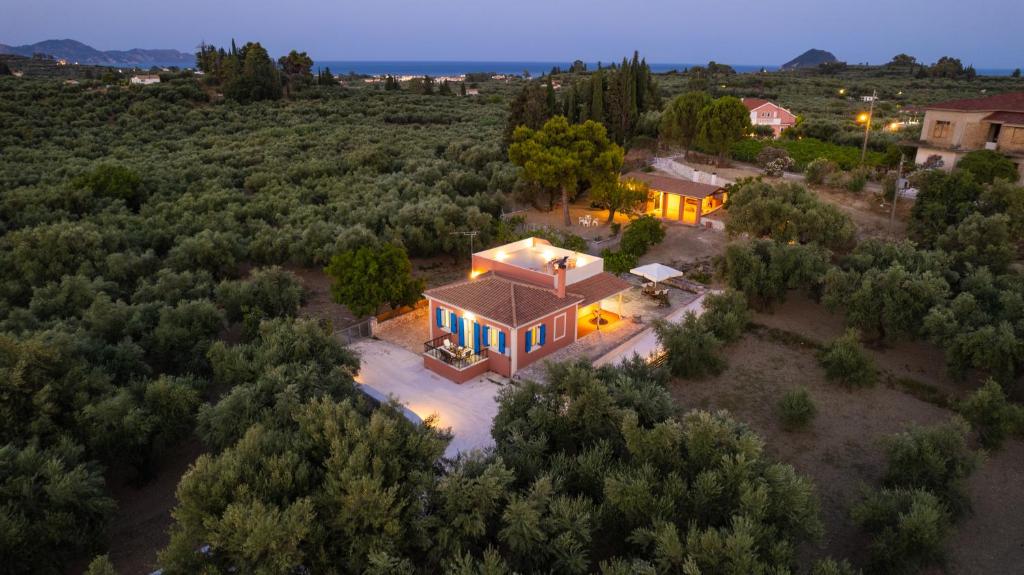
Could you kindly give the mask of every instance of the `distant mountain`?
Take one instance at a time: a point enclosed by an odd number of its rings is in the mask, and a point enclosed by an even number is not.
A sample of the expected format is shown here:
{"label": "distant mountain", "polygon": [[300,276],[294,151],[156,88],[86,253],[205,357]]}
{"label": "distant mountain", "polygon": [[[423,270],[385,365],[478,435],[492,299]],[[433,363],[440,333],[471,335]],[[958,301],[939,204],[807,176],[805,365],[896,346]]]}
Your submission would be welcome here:
{"label": "distant mountain", "polygon": [[814,68],[824,63],[838,62],[837,58],[831,53],[824,50],[814,49],[810,49],[799,56],[782,65],[780,69]]}
{"label": "distant mountain", "polygon": [[11,46],[0,44],[0,54],[12,54],[30,57],[36,54],[45,54],[79,64],[134,67],[167,66],[192,67],[195,63],[195,55],[171,49],[135,49],[124,51],[100,51],[76,40],[65,39],[63,40],[48,40],[29,45]]}

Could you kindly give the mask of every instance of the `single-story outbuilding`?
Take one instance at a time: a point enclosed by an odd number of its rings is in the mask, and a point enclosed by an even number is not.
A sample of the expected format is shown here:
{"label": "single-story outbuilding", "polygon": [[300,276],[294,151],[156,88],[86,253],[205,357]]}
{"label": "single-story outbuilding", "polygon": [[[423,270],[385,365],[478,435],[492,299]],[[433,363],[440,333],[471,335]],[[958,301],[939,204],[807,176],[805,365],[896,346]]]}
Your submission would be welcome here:
{"label": "single-story outbuilding", "polygon": [[[623,180],[640,182],[647,185],[650,192],[644,213],[669,221],[677,221],[690,225],[700,225],[702,217],[722,208],[728,198],[726,189],[716,183],[709,184],[653,173],[634,171],[623,176]],[[718,178],[712,177],[713,182]]]}

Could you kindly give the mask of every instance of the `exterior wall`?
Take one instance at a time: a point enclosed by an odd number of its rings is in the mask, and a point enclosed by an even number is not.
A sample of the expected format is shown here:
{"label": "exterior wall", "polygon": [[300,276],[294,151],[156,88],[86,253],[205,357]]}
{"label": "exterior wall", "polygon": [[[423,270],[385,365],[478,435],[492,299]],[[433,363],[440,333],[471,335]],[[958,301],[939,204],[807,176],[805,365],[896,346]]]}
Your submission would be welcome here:
{"label": "exterior wall", "polygon": [[[685,225],[691,225],[696,226],[700,225],[702,217],[721,206],[716,207],[710,210],[705,209],[705,202],[700,199],[688,197],[652,189],[652,192],[663,194],[660,208],[655,210],[653,198],[648,200],[647,207],[645,212],[662,220],[679,222]],[[675,196],[679,198],[679,212],[677,217],[669,217],[668,208],[669,201],[668,196]],[[688,201],[696,203],[696,219],[692,222],[686,221],[686,207]]]}
{"label": "exterior wall", "polygon": [[[752,125],[767,125],[772,127],[776,138],[780,136],[783,130],[794,125],[796,120],[796,116],[773,103],[768,103],[750,111],[750,118]],[[768,117],[763,116],[764,113],[770,113]]]}
{"label": "exterior wall", "polygon": [[473,365],[463,370],[458,370],[443,362],[435,358],[424,355],[424,366],[434,372],[449,380],[459,384],[464,383],[469,380],[484,374],[489,370],[489,361],[483,361]]}
{"label": "exterior wall", "polygon": [[931,155],[939,155],[943,160],[943,165],[942,169],[948,171],[952,170],[961,155],[955,152],[940,149],[932,148],[922,146],[917,149],[915,160],[915,164],[924,164]]}
{"label": "exterior wall", "polygon": [[[576,335],[577,305],[554,313],[542,319],[522,326],[518,328],[515,340],[515,351],[516,355],[515,370],[521,369],[559,350],[576,341]],[[528,354],[525,349],[526,331],[542,323],[546,326],[546,344],[539,348],[534,346]],[[564,335],[560,338],[556,339],[555,323],[557,318],[565,317]],[[559,320],[559,331],[561,328],[561,320]]]}
{"label": "exterior wall", "polygon": [[511,278],[537,285],[537,286],[551,289],[555,288],[555,275],[527,269],[518,266],[479,256],[475,254],[472,259],[472,268],[474,272],[479,272],[494,271]]}
{"label": "exterior wall", "polygon": [[[980,122],[990,112],[965,112],[942,110],[927,110],[922,125],[921,140],[929,143],[937,147],[962,147],[968,150],[983,148],[988,131],[989,124]],[[952,123],[948,134],[942,138],[933,136],[936,122],[945,121]]]}
{"label": "exterior wall", "polygon": [[1024,126],[1015,126],[1004,124],[1001,129],[997,142],[999,151],[1018,153],[1024,153]]}
{"label": "exterior wall", "polygon": [[[424,355],[424,365],[428,368],[453,381],[461,383],[488,371],[493,371],[498,374],[507,377],[512,376],[511,365],[511,356],[513,352],[513,343],[511,330],[507,327],[480,316],[474,316],[473,320],[481,325],[505,334],[506,342],[506,354],[498,353],[498,347],[488,348],[488,359],[475,364],[464,370],[457,370],[437,359]],[[460,317],[465,317],[466,311],[428,298],[429,303],[428,308],[427,318],[431,340],[442,336],[449,335],[453,342],[457,342],[458,335],[453,333],[442,327],[437,326],[436,319],[437,308],[441,307],[454,312]],[[466,345],[472,347],[472,331],[466,334]],[[459,381],[468,371],[474,374]],[[482,348],[487,346],[482,344]]]}

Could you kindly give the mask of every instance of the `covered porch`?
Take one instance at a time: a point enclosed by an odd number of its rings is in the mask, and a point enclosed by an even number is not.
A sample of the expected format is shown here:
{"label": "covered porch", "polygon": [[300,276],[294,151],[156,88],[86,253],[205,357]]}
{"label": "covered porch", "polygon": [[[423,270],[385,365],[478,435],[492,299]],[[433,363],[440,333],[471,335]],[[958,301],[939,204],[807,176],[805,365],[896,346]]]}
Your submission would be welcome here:
{"label": "covered porch", "polygon": [[623,294],[621,292],[612,297],[597,301],[579,308],[577,318],[577,340],[593,333],[612,328],[618,322],[627,318],[623,305]]}

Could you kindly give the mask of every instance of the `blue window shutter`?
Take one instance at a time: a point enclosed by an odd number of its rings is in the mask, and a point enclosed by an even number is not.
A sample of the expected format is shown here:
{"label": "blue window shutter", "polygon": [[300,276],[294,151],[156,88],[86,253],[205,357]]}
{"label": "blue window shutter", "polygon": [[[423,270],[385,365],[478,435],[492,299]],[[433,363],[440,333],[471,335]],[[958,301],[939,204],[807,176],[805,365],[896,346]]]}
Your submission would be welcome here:
{"label": "blue window shutter", "polygon": [[479,323],[474,323],[473,336],[474,342],[473,340],[474,353],[479,355],[481,346],[481,327]]}
{"label": "blue window shutter", "polygon": [[463,318],[458,318],[458,342],[459,346],[465,346],[465,326]]}
{"label": "blue window shutter", "polygon": [[544,345],[546,341],[546,327],[543,323],[539,327],[539,340],[538,345]]}
{"label": "blue window shutter", "polygon": [[505,334],[504,332],[499,332],[498,337],[498,350],[500,354],[505,354],[506,343]]}
{"label": "blue window shutter", "polygon": [[450,317],[449,315],[451,330],[452,333],[456,333],[459,331],[458,326],[458,320],[456,315],[454,312],[450,312]]}
{"label": "blue window shutter", "polygon": [[481,336],[482,343],[482,347],[490,347],[489,330],[490,330],[489,326],[482,326],[482,338]]}
{"label": "blue window shutter", "polygon": [[532,346],[532,331],[528,330],[525,335],[525,351],[530,353]]}
{"label": "blue window shutter", "polygon": [[436,323],[437,327],[442,327],[443,325],[443,312],[442,308],[438,307],[436,309]]}

